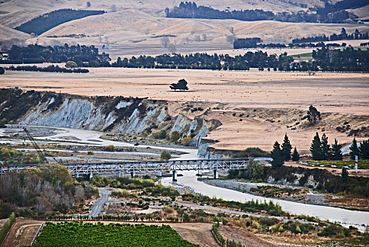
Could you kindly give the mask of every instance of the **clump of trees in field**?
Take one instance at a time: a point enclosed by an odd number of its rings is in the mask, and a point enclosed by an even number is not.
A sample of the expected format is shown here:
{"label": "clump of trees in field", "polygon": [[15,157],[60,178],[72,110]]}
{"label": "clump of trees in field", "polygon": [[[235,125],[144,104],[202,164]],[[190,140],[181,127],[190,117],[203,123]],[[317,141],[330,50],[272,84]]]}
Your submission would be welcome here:
{"label": "clump of trees in field", "polygon": [[334,41],[343,40],[352,40],[369,39],[369,34],[368,32],[362,33],[357,29],[353,32],[355,33],[348,34],[345,28],[341,28],[341,33],[338,34],[334,33],[333,34],[328,36],[324,35],[309,37],[297,38],[292,40],[292,44],[306,43],[315,42]]}
{"label": "clump of trees in field", "polygon": [[105,11],[97,10],[82,10],[64,9],[60,9],[42,15],[35,18],[25,23],[24,23],[14,29],[27,33],[39,35],[57,26],[66,22],[94,15],[100,15],[105,13]]}
{"label": "clump of trees in field", "polygon": [[317,109],[317,108],[312,105],[310,105],[309,110],[308,108],[307,115],[304,117],[309,121],[310,125],[314,125],[318,123],[321,119],[321,114]]}
{"label": "clump of trees in field", "polygon": [[188,85],[187,81],[184,79],[182,79],[177,82],[178,83],[173,83],[170,85],[170,89],[175,91],[179,90],[180,91],[188,91],[189,89],[187,85]]}

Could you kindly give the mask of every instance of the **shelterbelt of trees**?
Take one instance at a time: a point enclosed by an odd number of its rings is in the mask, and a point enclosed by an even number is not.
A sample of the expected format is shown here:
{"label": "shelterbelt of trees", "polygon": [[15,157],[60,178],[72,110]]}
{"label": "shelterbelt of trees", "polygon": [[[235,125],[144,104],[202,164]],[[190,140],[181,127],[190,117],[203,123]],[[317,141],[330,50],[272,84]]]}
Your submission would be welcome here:
{"label": "shelterbelt of trees", "polygon": [[167,18],[190,18],[213,19],[234,19],[244,21],[274,20],[278,21],[289,22],[335,23],[356,22],[358,17],[345,9],[359,8],[367,5],[369,3],[364,0],[359,0],[352,4],[352,0],[342,0],[344,1],[334,4],[325,3],[325,7],[314,9],[309,9],[307,12],[302,10],[295,13],[286,12],[276,13],[259,9],[249,10],[218,10],[211,7],[199,6],[194,2],[182,2],[177,6],[172,9],[167,8],[165,11]]}
{"label": "shelterbelt of trees", "polygon": [[66,44],[63,46],[50,46],[30,45],[23,47],[18,46],[14,45],[7,51],[9,56],[8,60],[4,60],[0,61],[0,63],[19,64],[26,63],[41,63],[45,62],[54,63],[60,63],[69,61],[73,61],[79,66],[93,67],[102,66],[109,66],[110,58],[108,54],[102,53],[100,54],[98,49],[94,46],[76,45],[70,45]]}
{"label": "shelterbelt of trees", "polygon": [[259,70],[290,71],[358,71],[365,72],[369,71],[369,49],[354,48],[350,46],[340,49],[332,49],[328,47],[323,47],[313,51],[312,56],[313,59],[308,61],[295,61],[294,58],[286,53],[279,55],[274,54],[270,55],[263,51],[247,52],[242,55],[231,56],[229,55],[198,53],[185,55],[179,54],[166,54],[155,56],[148,56],[142,55],[137,57],[123,58],[118,57],[116,61],[111,63],[109,55],[104,53],[100,54],[97,48],[93,46],[70,46],[66,45],[62,46],[46,47],[35,45],[31,45],[26,47],[13,46],[9,51],[9,60],[0,62],[7,63],[27,63],[48,62],[52,63],[71,62],[80,67],[113,67],[136,68],[179,69],[197,69],[220,70],[248,70],[251,68],[258,68]]}
{"label": "shelterbelt of trees", "polygon": [[64,68],[58,66],[52,65],[51,65],[47,67],[27,66],[11,66],[7,68],[6,69],[6,70],[19,71],[27,71],[44,72],[48,72],[67,73],[89,73],[89,71],[88,69],[80,68],[76,68],[72,69]]}
{"label": "shelterbelt of trees", "polygon": [[310,47],[308,48],[334,47],[347,46],[344,42],[343,44],[335,43],[326,44],[323,42],[328,41],[351,40],[362,40],[369,39],[369,32],[361,33],[357,28],[354,33],[348,34],[345,28],[342,28],[341,33],[338,34],[334,33],[328,36],[324,35],[318,35],[311,37],[306,37],[293,39],[292,43],[288,44],[272,43],[264,44],[260,37],[248,38],[238,38],[234,40],[233,45],[234,49],[249,48],[305,48]]}

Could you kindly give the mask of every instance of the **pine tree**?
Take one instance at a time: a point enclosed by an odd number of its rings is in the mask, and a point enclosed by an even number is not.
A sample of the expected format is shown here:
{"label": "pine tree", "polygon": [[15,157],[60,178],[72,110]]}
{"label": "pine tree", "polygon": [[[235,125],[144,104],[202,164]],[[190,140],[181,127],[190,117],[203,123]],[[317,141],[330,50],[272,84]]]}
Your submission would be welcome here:
{"label": "pine tree", "polygon": [[328,138],[324,133],[322,136],[321,146],[322,160],[329,160],[331,157],[330,153],[331,151],[330,146],[328,142]]}
{"label": "pine tree", "polygon": [[363,159],[369,159],[369,140],[365,141],[364,140],[361,144],[359,149],[360,153],[360,158]]}
{"label": "pine tree", "polygon": [[342,182],[345,184],[347,183],[349,178],[349,174],[347,168],[343,167],[342,169],[341,178]]}
{"label": "pine tree", "polygon": [[286,133],[284,139],[282,146],[281,146],[283,154],[284,160],[284,161],[288,161],[291,160],[291,153],[292,147],[288,137]]}
{"label": "pine tree", "polygon": [[342,144],[341,146],[335,138],[335,141],[333,145],[332,144],[332,148],[331,159],[334,160],[341,160],[343,159],[342,150],[341,152]]}
{"label": "pine tree", "polygon": [[311,145],[310,150],[312,157],[313,160],[322,160],[321,142],[320,138],[318,133],[315,134],[317,135],[315,135]]}
{"label": "pine tree", "polygon": [[358,158],[360,157],[360,153],[356,139],[354,138],[352,143],[350,147],[350,154],[351,160],[355,160],[355,156],[358,156]]}
{"label": "pine tree", "polygon": [[272,162],[272,166],[276,168],[282,167],[282,166],[284,163],[284,158],[283,153],[278,142],[275,142],[273,149],[271,153],[271,156],[273,160]]}
{"label": "pine tree", "polygon": [[298,152],[296,147],[295,146],[292,156],[292,161],[299,161],[300,160],[300,156]]}

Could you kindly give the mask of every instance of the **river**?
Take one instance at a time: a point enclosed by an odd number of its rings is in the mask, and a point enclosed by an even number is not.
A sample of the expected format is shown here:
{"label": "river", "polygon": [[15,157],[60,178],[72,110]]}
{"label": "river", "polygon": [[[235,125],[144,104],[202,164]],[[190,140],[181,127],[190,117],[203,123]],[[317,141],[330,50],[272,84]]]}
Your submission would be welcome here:
{"label": "river", "polygon": [[[358,227],[365,225],[369,226],[369,212],[349,210],[333,207],[314,205],[269,198],[257,196],[228,189],[216,187],[199,181],[197,179],[195,171],[182,171],[183,176],[179,176],[176,184],[173,184],[171,178],[164,178],[160,181],[165,185],[172,186],[184,186],[192,188],[193,191],[207,196],[220,198],[227,200],[243,202],[252,200],[267,201],[272,201],[281,205],[282,209],[293,214],[302,214],[316,217],[333,222],[338,222],[347,226],[352,225]],[[74,137],[73,144],[80,143],[80,145],[113,145],[118,146],[133,147],[134,145],[130,143],[106,140],[101,138],[102,132],[85,130],[81,130],[62,128],[57,128],[58,130],[56,134],[45,137],[39,137],[35,139],[41,140],[56,141],[61,140],[65,141],[67,137]],[[197,149],[174,147],[161,147],[149,145],[140,145],[140,147],[156,149],[162,149],[181,152],[184,153],[175,159],[197,159]]]}

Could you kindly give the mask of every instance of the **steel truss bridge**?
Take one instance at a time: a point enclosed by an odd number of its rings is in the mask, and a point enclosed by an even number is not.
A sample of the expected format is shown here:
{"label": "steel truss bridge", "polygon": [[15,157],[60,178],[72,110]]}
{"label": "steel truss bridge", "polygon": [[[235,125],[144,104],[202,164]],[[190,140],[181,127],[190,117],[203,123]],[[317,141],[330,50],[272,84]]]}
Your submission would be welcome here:
{"label": "steel truss bridge", "polygon": [[[218,170],[239,170],[246,169],[250,163],[251,159],[200,159],[196,160],[182,160],[160,161],[127,162],[119,163],[95,163],[91,164],[87,163],[81,164],[63,164],[71,173],[75,177],[101,175],[117,175],[115,176],[129,175],[133,176],[137,175],[160,174],[172,172],[173,180],[176,180],[177,175],[177,171],[214,171],[214,178],[217,178]],[[9,167],[4,167],[0,169],[0,175],[10,171],[19,171],[30,168],[37,167],[39,166],[13,166]]]}

